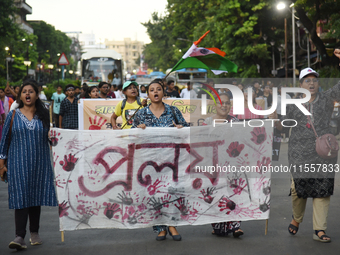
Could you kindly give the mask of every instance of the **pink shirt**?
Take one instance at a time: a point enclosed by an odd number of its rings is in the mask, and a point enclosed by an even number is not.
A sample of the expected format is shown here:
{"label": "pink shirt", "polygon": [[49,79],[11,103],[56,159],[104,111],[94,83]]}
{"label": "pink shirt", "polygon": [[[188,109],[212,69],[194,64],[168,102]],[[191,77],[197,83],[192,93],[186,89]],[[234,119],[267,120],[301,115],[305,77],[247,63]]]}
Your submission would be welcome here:
{"label": "pink shirt", "polygon": [[0,105],[0,114],[4,114],[5,112],[3,107],[1,102]]}

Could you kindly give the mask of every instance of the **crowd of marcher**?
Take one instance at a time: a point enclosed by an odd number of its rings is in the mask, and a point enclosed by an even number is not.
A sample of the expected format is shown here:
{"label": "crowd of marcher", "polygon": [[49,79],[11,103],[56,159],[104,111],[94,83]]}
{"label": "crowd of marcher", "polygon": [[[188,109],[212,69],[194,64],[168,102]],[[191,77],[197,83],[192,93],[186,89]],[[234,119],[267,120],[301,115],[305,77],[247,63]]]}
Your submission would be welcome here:
{"label": "crowd of marcher", "polygon": [[[2,135],[0,146],[0,179],[8,182],[9,208],[15,210],[15,225],[16,237],[8,246],[18,250],[27,248],[25,240],[27,220],[29,221],[30,241],[31,245],[40,245],[42,241],[38,233],[39,229],[41,206],[57,206],[54,179],[50,156],[50,142],[49,138],[50,120],[48,110],[43,102],[44,96],[41,92],[42,88],[33,80],[26,80],[21,87],[11,87],[7,85],[5,89],[0,89],[1,102],[0,107]],[[101,82],[96,86],[89,87],[84,84],[81,90],[70,83],[63,89],[59,86],[51,98],[55,124],[58,128],[73,129],[78,129],[78,102],[80,98],[101,99],[122,98],[111,118],[112,129],[118,129],[164,127],[172,127],[176,128],[189,127],[187,123],[178,109],[163,102],[163,98],[170,97],[195,98],[201,98],[205,91],[196,92],[190,83],[180,92],[175,89],[174,82],[170,81],[165,84],[161,79],[156,79],[147,86],[140,86],[134,81],[128,81],[121,85],[112,85],[106,82]],[[299,83],[300,87],[309,91],[311,95],[310,101],[304,104],[312,115],[308,118],[300,112],[296,105],[287,105],[287,115],[282,117],[279,109],[268,117],[276,119],[290,118],[297,121],[297,127],[292,129],[288,147],[289,163],[297,168],[310,164],[320,164],[328,166],[329,170],[337,163],[337,157],[329,159],[320,158],[315,149],[315,134],[310,126],[315,126],[316,134],[321,135],[329,133],[329,123],[334,101],[340,101],[340,82],[325,92],[319,92],[319,74],[311,68],[306,68],[300,72]],[[331,242],[330,237],[326,235],[328,210],[331,196],[334,190],[334,172],[328,171],[316,177],[292,174],[291,191],[293,210],[292,220],[288,228],[289,233],[293,235],[297,233],[304,216],[307,198],[313,198],[313,223],[314,235],[312,239],[323,242]],[[234,115],[231,105],[232,93],[227,89],[220,89],[220,97],[222,104],[217,106],[216,115],[206,119],[203,125],[211,125],[213,119],[237,120],[259,118],[246,111],[244,115]],[[243,235],[239,222],[222,222],[213,224],[213,234],[225,236],[231,232],[235,238]],[[251,85],[252,98],[265,98],[269,107],[272,103],[272,83],[263,84],[262,89],[260,83],[256,81]],[[176,242],[181,240],[181,236],[174,226],[167,226],[162,225],[153,227],[158,234],[156,240],[165,240],[168,232]],[[249,92],[246,86],[236,81],[232,83],[242,90],[246,101]],[[122,127],[118,127],[116,121],[120,115],[124,121]],[[285,129],[278,120],[275,125],[280,131]],[[208,79],[209,87],[214,87],[213,79]],[[262,110],[253,99],[253,105],[255,109]],[[340,50],[335,50],[334,54],[340,58]],[[304,98],[305,94],[291,96]],[[148,105],[146,97],[151,101]]]}

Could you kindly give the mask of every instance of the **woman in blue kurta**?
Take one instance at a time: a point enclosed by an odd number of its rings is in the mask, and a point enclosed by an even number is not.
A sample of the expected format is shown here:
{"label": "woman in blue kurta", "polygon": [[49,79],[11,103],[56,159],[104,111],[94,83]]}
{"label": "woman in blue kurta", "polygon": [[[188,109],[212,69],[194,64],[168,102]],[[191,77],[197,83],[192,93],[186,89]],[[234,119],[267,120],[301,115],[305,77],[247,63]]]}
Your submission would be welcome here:
{"label": "woman in blue kurta", "polygon": [[[6,119],[3,131],[3,137],[0,144],[0,175],[2,180],[5,172],[7,172],[8,179],[9,209],[15,209],[16,238],[9,244],[9,248],[18,249],[18,250],[27,248],[24,240],[26,233],[26,228],[28,217],[30,222],[30,228],[31,236],[30,241],[32,246],[43,243],[38,235],[41,206],[58,206],[54,184],[54,179],[51,162],[48,138],[49,126],[49,115],[48,111],[38,96],[38,89],[33,80],[24,83],[20,89],[19,108],[9,113]],[[11,138],[9,141],[9,130],[13,114],[14,114],[11,132]],[[8,160],[6,168],[5,159]]]}
{"label": "woman in blue kurta", "polygon": [[[150,84],[147,88],[147,94],[151,101],[151,104],[145,107],[136,113],[133,124],[132,128],[140,128],[144,129],[147,127],[175,127],[180,128],[189,126],[183,117],[181,113],[176,107],[170,106],[162,102],[162,99],[164,95],[164,88],[160,81],[156,79],[150,83]],[[161,241],[166,239],[167,231],[172,236],[175,241],[180,241],[181,237],[174,226],[169,226],[167,230],[167,228],[165,225],[153,226],[154,231],[158,233],[156,240]]]}

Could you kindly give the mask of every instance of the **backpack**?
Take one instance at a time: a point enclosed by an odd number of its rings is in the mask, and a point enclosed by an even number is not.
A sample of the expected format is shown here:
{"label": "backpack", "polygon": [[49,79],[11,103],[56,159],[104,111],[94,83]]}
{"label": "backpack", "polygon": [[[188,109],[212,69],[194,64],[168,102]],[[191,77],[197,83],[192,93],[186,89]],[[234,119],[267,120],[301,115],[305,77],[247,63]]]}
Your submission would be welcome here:
{"label": "backpack", "polygon": [[[127,99],[125,99],[127,98],[123,99],[121,107],[121,112],[123,112],[123,110],[125,107]],[[142,104],[140,99],[141,98],[137,96],[136,98],[137,102],[137,104],[141,106]]]}

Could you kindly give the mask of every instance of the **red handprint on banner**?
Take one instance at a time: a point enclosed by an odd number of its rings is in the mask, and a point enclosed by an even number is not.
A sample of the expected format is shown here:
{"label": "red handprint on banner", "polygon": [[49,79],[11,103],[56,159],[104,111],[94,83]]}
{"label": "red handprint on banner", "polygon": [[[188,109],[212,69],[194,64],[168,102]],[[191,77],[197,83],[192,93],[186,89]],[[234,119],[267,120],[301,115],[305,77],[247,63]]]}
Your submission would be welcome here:
{"label": "red handprint on banner", "polygon": [[105,118],[103,122],[103,119],[104,118],[100,117],[97,124],[97,116],[94,116],[93,122],[92,119],[93,118],[89,117],[89,121],[91,125],[90,124],[89,130],[100,130],[101,128],[107,121]]}
{"label": "red handprint on banner", "polygon": [[186,198],[181,197],[181,198],[177,200],[178,205],[175,204],[176,207],[178,208],[182,215],[186,215],[190,212],[189,211],[190,206],[188,206],[188,200],[184,199]]}
{"label": "red handprint on banner", "polygon": [[239,156],[241,152],[244,148],[244,144],[240,144],[236,141],[237,142],[232,142],[229,146],[227,150],[227,154],[228,153],[230,157],[235,157]]}
{"label": "red handprint on banner", "polygon": [[147,188],[147,190],[151,196],[155,194],[156,193],[158,188],[163,187],[161,186],[166,187],[163,185],[158,185],[162,182],[158,179],[152,184],[148,186],[150,187]]}
{"label": "red handprint on banner", "polygon": [[263,143],[267,138],[267,136],[266,131],[264,127],[256,127],[256,129],[255,127],[251,133],[252,136],[251,141],[252,141],[256,144],[259,145]]}
{"label": "red handprint on banner", "polygon": [[222,211],[227,210],[226,214],[230,214],[231,211],[235,209],[236,205],[235,202],[226,197],[223,197],[219,202],[218,208],[219,206],[221,212]]}
{"label": "red handprint on banner", "polygon": [[[262,174],[264,169],[267,169],[268,172],[268,169],[271,163],[271,159],[268,157],[263,157],[261,163],[258,159],[257,164],[257,172],[261,174]],[[266,168],[263,168],[264,167]]]}
{"label": "red handprint on banner", "polygon": [[59,140],[58,138],[60,135],[60,133],[58,133],[54,130],[51,130],[50,133],[51,144],[52,146],[56,146],[57,145]]}
{"label": "red handprint on banner", "polygon": [[63,202],[59,204],[59,216],[60,218],[64,216],[68,216],[70,214],[67,211],[70,206],[66,205],[69,203],[64,200]]}
{"label": "red handprint on banner", "polygon": [[212,195],[213,195],[213,194],[216,189],[215,187],[209,188],[208,186],[207,191],[204,190],[206,189],[201,190],[200,192],[202,193],[203,197],[204,198],[200,197],[198,197],[202,199],[209,204],[211,204],[214,198],[215,197],[210,196]]}
{"label": "red handprint on banner", "polygon": [[109,219],[111,219],[113,217],[117,218],[119,217],[117,214],[115,217],[115,212],[116,213],[120,211],[122,211],[120,207],[121,206],[116,203],[113,203],[113,204],[104,202],[103,205],[103,206],[107,206],[106,207],[104,211],[104,215]]}
{"label": "red handprint on banner", "polygon": [[59,164],[63,166],[62,169],[68,172],[72,171],[75,167],[75,165],[78,160],[78,158],[75,158],[75,156],[71,154],[69,154],[67,158],[67,155],[64,155],[64,161],[60,161]]}

